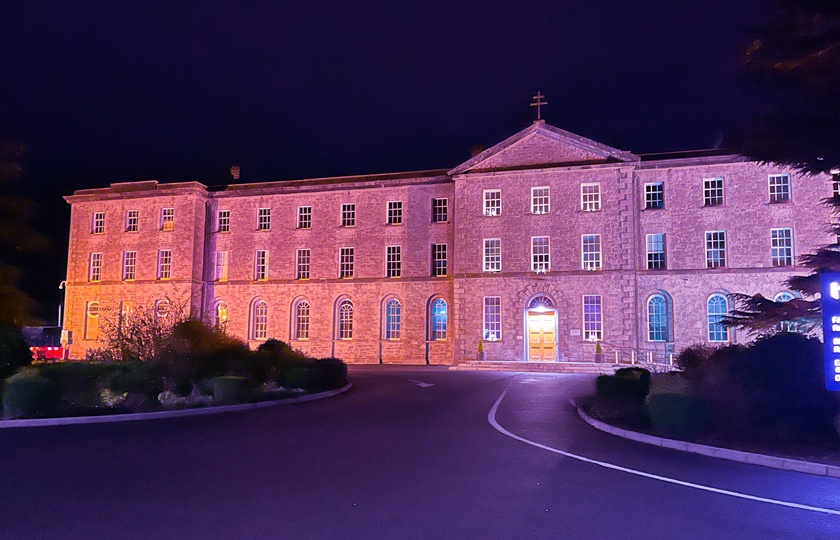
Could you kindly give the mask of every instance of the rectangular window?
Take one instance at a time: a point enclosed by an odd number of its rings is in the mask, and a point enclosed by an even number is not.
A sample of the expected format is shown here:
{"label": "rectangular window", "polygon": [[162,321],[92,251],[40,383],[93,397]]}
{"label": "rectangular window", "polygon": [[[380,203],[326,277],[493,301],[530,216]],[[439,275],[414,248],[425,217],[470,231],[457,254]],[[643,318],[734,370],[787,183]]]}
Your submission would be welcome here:
{"label": "rectangular window", "polygon": [[401,201],[389,201],[387,204],[387,223],[390,225],[398,225],[402,224],[403,216],[403,209]]}
{"label": "rectangular window", "polygon": [[264,281],[268,279],[268,250],[257,250],[255,256],[255,268],[254,279],[257,281]]}
{"label": "rectangular window", "polygon": [[401,276],[401,246],[386,246],[386,277],[392,278]]}
{"label": "rectangular window", "polygon": [[660,209],[664,207],[664,189],[662,181],[655,183],[648,183],[644,185],[645,209]]}
{"label": "rectangular window", "polygon": [[158,257],[158,269],[157,278],[163,280],[171,278],[172,249],[166,249],[164,250],[159,250]]}
{"label": "rectangular window", "polygon": [[602,308],[602,299],[600,295],[583,295],[583,339],[589,341],[601,341],[603,337]]}
{"label": "rectangular window", "polygon": [[534,214],[548,214],[550,211],[550,187],[531,187],[531,212]]}
{"label": "rectangular window", "polygon": [[139,214],[139,210],[128,210],[126,213],[125,232],[138,232]]}
{"label": "rectangular window", "polygon": [[339,278],[352,278],[354,275],[354,248],[352,247],[340,249],[339,274]]}
{"label": "rectangular window", "polygon": [[432,221],[435,223],[444,223],[448,221],[448,199],[444,198],[436,198],[432,200]]}
{"label": "rectangular window", "polygon": [[230,232],[230,210],[219,210],[217,216],[217,232],[226,233]]}
{"label": "rectangular window", "polygon": [[498,341],[502,339],[501,324],[501,299],[497,296],[491,297],[484,297],[484,314],[483,319],[484,323],[483,332],[483,339],[489,341]]}
{"label": "rectangular window", "polygon": [[771,230],[771,244],[772,266],[789,266],[793,265],[793,241],[791,228],[775,228]]}
{"label": "rectangular window", "polygon": [[540,273],[547,273],[550,269],[550,241],[548,236],[541,236],[539,237],[531,237],[531,247],[532,263],[531,267],[533,272]]}
{"label": "rectangular window", "polygon": [[217,281],[227,281],[228,277],[229,257],[229,251],[217,251],[215,255],[215,264],[214,279]]}
{"label": "rectangular window", "polygon": [[601,201],[600,184],[596,183],[590,184],[581,184],[581,211],[599,211],[601,208]]}
{"label": "rectangular window", "polygon": [[602,268],[601,245],[601,238],[599,234],[594,235],[582,235],[582,268],[585,270],[598,270]]}
{"label": "rectangular window", "polygon": [[834,174],[832,180],[832,196],[836,199],[840,198],[840,174]]}
{"label": "rectangular window", "polygon": [[89,263],[89,281],[93,282],[97,282],[101,281],[102,275],[102,267],[103,253],[99,252],[95,253],[91,253]]}
{"label": "rectangular window", "polygon": [[715,178],[708,178],[703,180],[703,188],[704,206],[716,206],[724,204],[724,181],[722,177],[717,177]]}
{"label": "rectangular window", "polygon": [[311,253],[310,249],[298,249],[296,256],[296,273],[295,278],[299,280],[308,279],[310,278]]}
{"label": "rectangular window", "polygon": [[262,231],[266,231],[270,230],[271,226],[271,208],[258,208],[258,217],[257,230]]}
{"label": "rectangular window", "polygon": [[356,206],[353,202],[348,204],[342,204],[341,209],[341,227],[355,227],[356,210]]}
{"label": "rectangular window", "polygon": [[91,232],[94,234],[100,234],[104,233],[105,229],[105,212],[94,212],[92,218],[92,225]]}
{"label": "rectangular window", "polygon": [[432,244],[432,276],[438,277],[447,276],[447,244]]}
{"label": "rectangular window", "polygon": [[660,270],[666,268],[665,241],[665,235],[662,233],[656,233],[652,234],[646,234],[647,270]]}
{"label": "rectangular window", "polygon": [[297,229],[311,229],[312,223],[312,210],[311,206],[303,206],[298,208]]}
{"label": "rectangular window", "polygon": [[726,246],[725,231],[709,231],[705,233],[706,251],[706,268],[719,268],[726,267]]}
{"label": "rectangular window", "polygon": [[780,175],[771,175],[768,177],[769,187],[769,202],[773,203],[789,202],[791,197],[790,182],[790,176],[786,174]]}
{"label": "rectangular window", "polygon": [[485,190],[483,193],[483,207],[485,216],[500,216],[502,212],[501,190]]}
{"label": "rectangular window", "polygon": [[501,272],[501,239],[484,239],[483,270],[486,272]]}
{"label": "rectangular window", "polygon": [[174,208],[163,208],[161,214],[161,230],[166,231],[170,231],[174,229]]}
{"label": "rectangular window", "polygon": [[130,280],[134,280],[136,276],[136,258],[137,254],[136,251],[125,251],[123,255],[123,280],[129,281]]}

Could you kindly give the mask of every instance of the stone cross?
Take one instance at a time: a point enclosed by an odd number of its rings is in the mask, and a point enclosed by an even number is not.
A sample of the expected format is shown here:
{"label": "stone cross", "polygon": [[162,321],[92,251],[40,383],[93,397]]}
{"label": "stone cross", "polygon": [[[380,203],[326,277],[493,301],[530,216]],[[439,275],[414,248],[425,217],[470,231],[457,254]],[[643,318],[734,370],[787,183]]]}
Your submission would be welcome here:
{"label": "stone cross", "polygon": [[532,97],[533,102],[530,103],[530,107],[537,107],[537,120],[541,120],[541,106],[547,106],[548,102],[542,100],[547,96],[544,96],[539,90],[536,95]]}

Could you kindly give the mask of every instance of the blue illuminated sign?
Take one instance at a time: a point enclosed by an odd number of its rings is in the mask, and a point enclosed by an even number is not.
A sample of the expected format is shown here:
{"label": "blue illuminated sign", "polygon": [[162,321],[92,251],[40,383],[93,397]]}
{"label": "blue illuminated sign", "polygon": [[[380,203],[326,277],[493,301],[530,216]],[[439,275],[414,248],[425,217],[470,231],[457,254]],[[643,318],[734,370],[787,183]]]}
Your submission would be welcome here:
{"label": "blue illuminated sign", "polygon": [[820,275],[821,301],[823,329],[826,388],[831,391],[840,391],[840,273],[828,273]]}

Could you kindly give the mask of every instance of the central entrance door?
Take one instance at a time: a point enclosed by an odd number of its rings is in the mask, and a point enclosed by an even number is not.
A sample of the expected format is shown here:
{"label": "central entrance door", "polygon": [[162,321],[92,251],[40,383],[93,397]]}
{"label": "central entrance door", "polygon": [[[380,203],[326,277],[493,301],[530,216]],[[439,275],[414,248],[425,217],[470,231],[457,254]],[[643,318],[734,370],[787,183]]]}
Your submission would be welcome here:
{"label": "central entrance door", "polygon": [[556,337],[555,333],[556,323],[556,311],[528,311],[527,316],[528,338],[528,361],[556,361]]}

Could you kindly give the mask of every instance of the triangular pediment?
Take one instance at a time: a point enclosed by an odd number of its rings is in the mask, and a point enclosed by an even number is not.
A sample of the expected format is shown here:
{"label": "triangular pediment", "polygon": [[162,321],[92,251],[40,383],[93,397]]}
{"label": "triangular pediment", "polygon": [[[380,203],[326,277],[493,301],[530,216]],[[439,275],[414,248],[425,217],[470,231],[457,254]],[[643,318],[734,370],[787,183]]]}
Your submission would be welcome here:
{"label": "triangular pediment", "polygon": [[472,172],[581,164],[638,161],[638,157],[631,153],[614,148],[558,128],[548,125],[543,121],[538,121],[527,128],[477,155],[449,172],[450,175]]}

